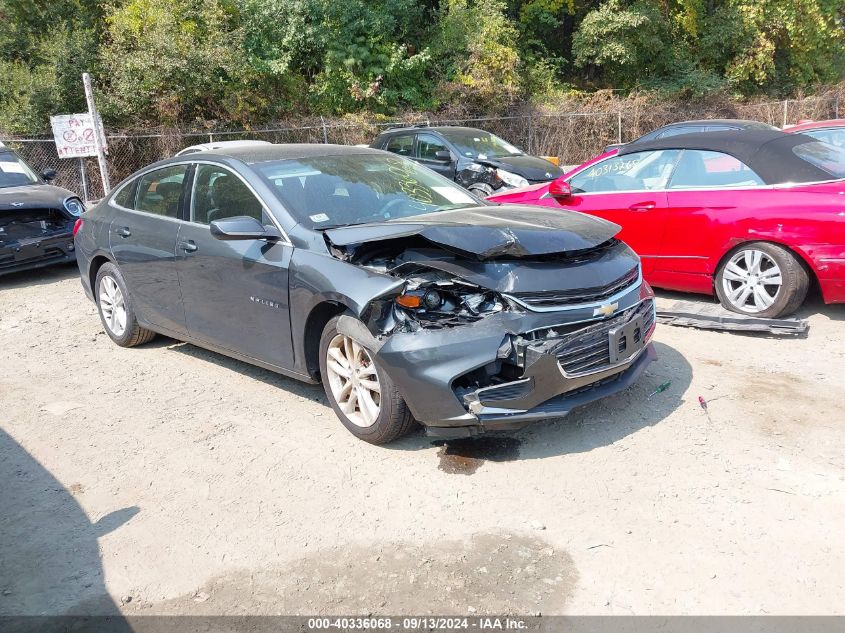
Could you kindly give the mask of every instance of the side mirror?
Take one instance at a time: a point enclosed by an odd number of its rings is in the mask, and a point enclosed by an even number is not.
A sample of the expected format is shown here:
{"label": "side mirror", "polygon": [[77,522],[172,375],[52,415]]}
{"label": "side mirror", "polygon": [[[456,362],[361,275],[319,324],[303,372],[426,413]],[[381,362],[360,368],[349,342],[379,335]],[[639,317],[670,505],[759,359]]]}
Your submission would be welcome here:
{"label": "side mirror", "polygon": [[435,152],[435,160],[446,162],[452,162],[452,157],[451,152],[447,150],[440,150]]}
{"label": "side mirror", "polygon": [[572,191],[570,185],[561,177],[551,182],[548,191],[549,195],[555,198],[566,199],[572,197]]}
{"label": "side mirror", "polygon": [[51,168],[47,168],[42,171],[40,175],[41,175],[42,179],[48,182],[54,180],[57,176],[56,170]]}
{"label": "side mirror", "polygon": [[211,222],[210,227],[211,235],[215,238],[221,240],[250,240],[263,239],[272,240],[281,238],[281,235],[276,227],[269,227],[264,225],[255,218],[247,216],[237,216]]}

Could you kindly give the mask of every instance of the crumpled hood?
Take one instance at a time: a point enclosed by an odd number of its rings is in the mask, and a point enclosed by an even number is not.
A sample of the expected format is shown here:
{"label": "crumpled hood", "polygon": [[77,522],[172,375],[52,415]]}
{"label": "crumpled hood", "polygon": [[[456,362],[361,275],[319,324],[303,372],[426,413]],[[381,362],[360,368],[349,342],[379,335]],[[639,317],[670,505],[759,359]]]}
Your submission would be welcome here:
{"label": "crumpled hood", "polygon": [[332,243],[339,246],[418,236],[453,252],[483,260],[499,257],[526,257],[559,253],[571,253],[593,248],[607,241],[619,232],[620,226],[605,220],[576,212],[515,205],[466,207],[465,208],[376,223],[329,229],[324,232]]}
{"label": "crumpled hood", "polygon": [[36,184],[32,185],[7,187],[0,188],[0,211],[21,211],[33,209],[53,208],[63,210],[63,202],[66,198],[77,195],[70,191],[59,187],[43,184]]}
{"label": "crumpled hood", "polygon": [[522,176],[530,181],[551,181],[562,175],[563,171],[557,166],[543,159],[528,155],[522,154],[522,155],[498,157],[494,158],[476,159],[476,162],[505,170],[518,175]]}

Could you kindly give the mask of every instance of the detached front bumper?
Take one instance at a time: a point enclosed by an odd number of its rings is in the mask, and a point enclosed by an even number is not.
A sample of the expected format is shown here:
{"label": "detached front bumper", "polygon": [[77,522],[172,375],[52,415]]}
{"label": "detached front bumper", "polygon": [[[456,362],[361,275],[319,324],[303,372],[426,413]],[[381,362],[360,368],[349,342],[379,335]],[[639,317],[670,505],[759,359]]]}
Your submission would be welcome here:
{"label": "detached front bumper", "polygon": [[71,224],[67,231],[58,232],[44,237],[30,238],[0,244],[0,276],[9,273],[41,267],[75,260],[74,243]]}
{"label": "detached front bumper", "polygon": [[500,313],[469,326],[391,335],[376,353],[376,360],[396,383],[415,417],[426,426],[429,434],[440,437],[461,437],[496,430],[518,429],[536,420],[565,415],[572,409],[624,389],[634,382],[657,356],[650,342],[655,323],[653,299],[640,299],[638,290],[622,300],[615,314],[607,318],[596,317],[592,307],[586,313]]}

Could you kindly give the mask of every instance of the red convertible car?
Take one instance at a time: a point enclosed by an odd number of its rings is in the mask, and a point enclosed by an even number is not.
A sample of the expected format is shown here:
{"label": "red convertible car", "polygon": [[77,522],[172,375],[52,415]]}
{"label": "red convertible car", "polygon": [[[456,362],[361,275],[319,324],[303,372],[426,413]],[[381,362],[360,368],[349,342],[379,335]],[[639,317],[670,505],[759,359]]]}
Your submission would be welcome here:
{"label": "red convertible car", "polygon": [[812,121],[803,122],[785,129],[784,131],[788,133],[801,133],[827,143],[841,147],[845,147],[845,119],[830,119],[832,120]]}
{"label": "red convertible car", "polygon": [[504,192],[488,197],[493,202],[531,204],[588,213],[610,220],[623,228],[618,237],[629,244],[642,258],[644,275],[651,284],[662,288],[717,295],[724,307],[736,312],[772,318],[789,314],[801,305],[812,282],[817,282],[826,303],[845,302],[845,150],[804,135],[770,130],[755,130],[690,134],[643,142],[635,142],[596,157],[552,182]]}

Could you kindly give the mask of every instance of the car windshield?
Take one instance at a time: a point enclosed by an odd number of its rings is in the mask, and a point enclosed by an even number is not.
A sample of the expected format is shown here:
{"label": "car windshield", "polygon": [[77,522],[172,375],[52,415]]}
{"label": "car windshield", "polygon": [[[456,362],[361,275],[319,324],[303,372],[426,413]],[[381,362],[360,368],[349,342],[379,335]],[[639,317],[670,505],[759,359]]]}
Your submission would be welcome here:
{"label": "car windshield", "polygon": [[34,184],[39,183],[39,178],[25,162],[12,152],[4,152],[0,154],[0,188]]}
{"label": "car windshield", "polygon": [[792,150],[795,155],[821,169],[828,173],[836,179],[845,178],[845,149],[819,141],[812,141],[795,146]]}
{"label": "car windshield", "polygon": [[440,130],[441,134],[456,147],[463,156],[476,159],[490,159],[511,156],[521,155],[522,153],[519,149],[493,134],[479,130]]}
{"label": "car windshield", "polygon": [[272,185],[277,196],[298,221],[311,228],[319,229],[397,219],[456,208],[474,206],[484,203],[450,181],[411,161],[397,156],[369,154],[310,157],[261,163],[253,167]]}

